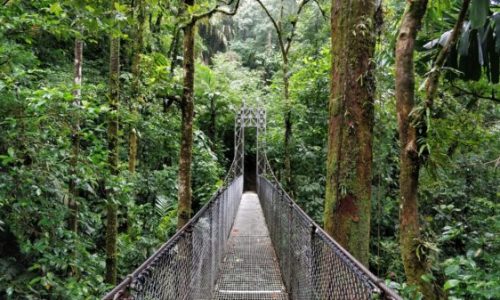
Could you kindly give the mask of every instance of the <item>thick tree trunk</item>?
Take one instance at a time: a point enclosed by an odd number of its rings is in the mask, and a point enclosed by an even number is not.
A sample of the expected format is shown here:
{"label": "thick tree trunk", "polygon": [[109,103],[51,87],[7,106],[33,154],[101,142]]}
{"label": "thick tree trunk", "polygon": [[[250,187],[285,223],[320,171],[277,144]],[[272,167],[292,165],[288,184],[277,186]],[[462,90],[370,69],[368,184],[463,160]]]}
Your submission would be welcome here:
{"label": "thick tree trunk", "polygon": [[137,0],[136,4],[137,20],[137,25],[134,43],[134,55],[132,65],[132,71],[133,79],[131,89],[132,98],[130,106],[131,106],[131,112],[134,117],[134,123],[130,130],[129,137],[129,157],[128,168],[130,173],[134,174],[136,170],[137,162],[138,141],[138,137],[136,125],[136,121],[138,112],[138,106],[143,102],[141,88],[141,57],[144,47],[144,36],[145,14],[145,7],[144,0]]}
{"label": "thick tree trunk", "polygon": [[[110,90],[109,101],[110,107],[108,123],[108,161],[111,175],[115,176],[119,175],[119,124],[118,114],[120,86],[119,80],[120,72],[120,39],[112,36],[110,43],[110,82],[109,80]],[[117,234],[117,206],[114,201],[112,195],[113,191],[108,187],[106,192],[107,200],[107,215],[106,238],[106,274],[105,281],[110,284],[116,284],[117,266],[116,250]]]}
{"label": "thick tree trunk", "polygon": [[[193,144],[193,133],[194,101],[193,95],[194,87],[194,74],[195,70],[194,61],[194,36],[195,24],[188,24],[184,30],[184,39],[183,43],[184,59],[184,83],[183,96],[181,102],[182,121],[181,128],[181,145],[179,161],[179,171],[178,210],[178,228],[182,227],[188,222],[191,217],[192,212],[191,201],[192,203],[191,178],[192,152]],[[194,0],[185,0],[185,4],[189,6],[194,5]]]}
{"label": "thick tree trunk", "polygon": [[397,113],[400,143],[400,202],[400,244],[402,258],[408,283],[418,286],[425,299],[436,299],[432,284],[425,282],[421,277],[428,272],[426,260],[423,254],[417,255],[420,236],[420,231],[418,205],[418,185],[420,164],[419,160],[416,128],[412,126],[410,114],[415,106],[414,91],[415,87],[414,68],[414,62],[413,57],[416,37],[426,11],[428,0],[415,0],[409,3],[401,23],[396,46],[396,91]]}
{"label": "thick tree trunk", "polygon": [[83,52],[83,41],[76,38],[74,48],[74,88],[73,95],[74,97],[73,104],[75,111],[73,115],[73,123],[71,135],[71,139],[72,147],[70,161],[70,168],[69,193],[68,206],[70,210],[70,214],[68,222],[68,226],[70,230],[76,233],[78,230],[78,192],[76,184],[76,180],[78,176],[77,171],[80,148],[80,117],[81,95],[82,74]]}
{"label": "thick tree trunk", "polygon": [[371,201],[372,136],[374,117],[373,107],[375,86],[372,61],[376,39],[375,17],[377,9],[375,0],[350,1],[346,0],[333,0],[331,17],[332,37],[332,71],[331,92],[329,104],[329,122],[326,193],[324,218],[325,230],[361,262],[368,266]]}

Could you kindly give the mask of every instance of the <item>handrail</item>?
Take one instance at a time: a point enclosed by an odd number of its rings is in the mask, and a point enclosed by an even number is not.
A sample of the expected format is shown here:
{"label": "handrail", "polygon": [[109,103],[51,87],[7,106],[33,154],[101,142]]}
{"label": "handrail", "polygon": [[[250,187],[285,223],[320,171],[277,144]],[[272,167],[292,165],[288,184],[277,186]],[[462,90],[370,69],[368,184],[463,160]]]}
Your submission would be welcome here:
{"label": "handrail", "polygon": [[216,192],[206,204],[180,229],[166,242],[135,270],[124,278],[125,279],[109,292],[101,299],[105,300],[128,299],[128,290],[132,287],[134,280],[138,278],[151,267],[153,263],[168,251],[172,249],[184,235],[188,234],[191,230],[200,220],[209,209],[218,201],[219,201],[223,193],[227,191],[229,187],[242,178],[239,176],[230,183],[224,185],[216,191]]}
{"label": "handrail", "polygon": [[266,180],[270,185],[274,186],[285,195],[291,206],[294,209],[304,218],[314,232],[318,234],[329,243],[330,243],[342,253],[352,263],[355,268],[359,269],[364,276],[368,277],[371,282],[382,292],[386,299],[401,300],[403,299],[391,289],[386,286],[383,280],[374,275],[374,274],[354,257],[349,252],[327,233],[290,197],[276,177],[273,172],[267,157],[265,157],[268,173],[272,179],[270,180],[261,175],[260,178]]}

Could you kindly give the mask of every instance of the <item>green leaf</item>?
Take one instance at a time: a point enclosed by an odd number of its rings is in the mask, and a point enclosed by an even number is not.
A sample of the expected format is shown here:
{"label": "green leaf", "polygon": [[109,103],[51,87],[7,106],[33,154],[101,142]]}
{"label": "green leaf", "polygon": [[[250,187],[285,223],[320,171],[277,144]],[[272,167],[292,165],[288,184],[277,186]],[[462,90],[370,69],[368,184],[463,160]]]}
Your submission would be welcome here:
{"label": "green leaf", "polygon": [[126,14],[128,9],[127,5],[123,5],[117,2],[114,3],[115,9],[116,11],[121,13]]}
{"label": "green leaf", "polygon": [[426,282],[429,283],[433,281],[434,280],[435,280],[434,276],[431,274],[425,274],[421,276],[421,279]]}
{"label": "green leaf", "polygon": [[453,288],[459,285],[460,283],[460,281],[455,279],[450,279],[449,281],[448,279],[444,285],[444,290],[448,290]]}
{"label": "green leaf", "polygon": [[7,151],[7,152],[9,156],[9,157],[14,158],[15,156],[15,152],[14,148],[10,147],[9,147]]}
{"label": "green leaf", "polygon": [[60,4],[56,2],[57,3],[54,3],[50,6],[49,11],[57,16],[59,16],[63,11],[63,10]]}
{"label": "green leaf", "polygon": [[467,56],[469,51],[470,41],[470,22],[466,22],[463,27],[463,29],[459,43],[458,48],[459,54],[462,56]]}
{"label": "green leaf", "polygon": [[91,13],[94,13],[95,11],[95,10],[92,6],[88,5],[87,6],[86,4],[85,9]]}
{"label": "green leaf", "polygon": [[492,25],[494,26],[495,40],[495,49],[497,53],[500,53],[500,13],[496,12],[491,17]]}
{"label": "green leaf", "polygon": [[489,12],[490,0],[475,0],[471,2],[470,13],[470,22],[471,20],[472,29],[477,29],[483,26],[484,26],[485,23],[487,19]]}
{"label": "green leaf", "polygon": [[445,268],[445,274],[449,276],[449,275],[457,273],[460,269],[460,266],[458,265],[451,265]]}

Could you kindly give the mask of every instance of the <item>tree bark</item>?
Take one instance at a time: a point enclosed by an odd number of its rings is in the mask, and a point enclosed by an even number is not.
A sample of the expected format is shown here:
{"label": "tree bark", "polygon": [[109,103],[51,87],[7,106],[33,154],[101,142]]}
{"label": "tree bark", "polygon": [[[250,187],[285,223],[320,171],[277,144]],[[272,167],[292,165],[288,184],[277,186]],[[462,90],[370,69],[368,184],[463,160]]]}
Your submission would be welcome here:
{"label": "tree bark", "polygon": [[289,79],[288,75],[289,71],[288,60],[288,54],[283,54],[283,68],[284,98],[284,121],[285,127],[284,150],[284,164],[285,186],[287,190],[292,198],[295,196],[292,174],[291,158],[292,152],[292,113],[291,111],[292,109],[290,101],[289,88]]}
{"label": "tree bark", "polygon": [[[192,214],[192,209],[191,204],[192,200],[191,181],[192,150],[193,146],[193,129],[194,107],[194,96],[193,98],[194,84],[195,61],[194,54],[194,37],[195,23],[189,23],[184,29],[184,38],[183,42],[184,60],[183,64],[184,72],[184,84],[183,95],[181,101],[181,111],[182,115],[181,126],[181,146],[179,160],[179,171],[178,180],[179,184],[178,195],[178,228],[182,228],[189,220]],[[184,3],[188,6],[194,5],[194,0],[185,0]]]}
{"label": "tree bark", "polygon": [[80,148],[80,117],[81,95],[82,74],[83,52],[83,41],[79,39],[75,39],[74,52],[74,83],[73,98],[74,96],[73,104],[75,111],[73,114],[73,123],[71,137],[72,150],[71,151],[69,175],[70,176],[69,183],[69,193],[68,206],[70,210],[70,215],[68,221],[68,226],[70,230],[76,233],[78,230],[78,192],[76,184],[76,180],[78,176],[77,171]]}
{"label": "tree bark", "polygon": [[[115,176],[119,175],[119,122],[118,115],[120,91],[120,84],[119,80],[120,74],[120,39],[112,34],[110,42],[110,78],[109,83],[110,87],[109,102],[110,108],[108,122],[108,162],[111,175]],[[117,205],[114,201],[113,192],[109,185],[106,190],[107,204],[106,248],[106,274],[105,281],[112,285],[116,284],[117,268],[116,248],[117,236]],[[112,1],[114,7],[115,1]]]}
{"label": "tree bark", "polygon": [[131,107],[131,113],[134,119],[134,123],[130,130],[129,137],[129,159],[128,166],[129,172],[133,174],[136,173],[138,144],[138,135],[136,125],[136,120],[138,117],[138,106],[143,102],[141,90],[141,58],[144,47],[144,36],[145,14],[145,7],[144,0],[137,0],[136,4],[137,18],[137,25],[134,43],[134,55],[132,65],[132,71],[133,79],[131,88],[132,100],[130,105]]}
{"label": "tree bark", "polygon": [[401,23],[396,45],[396,92],[397,114],[400,143],[400,176],[399,180],[400,188],[400,244],[403,263],[408,283],[417,286],[426,299],[437,299],[432,284],[422,280],[422,276],[428,272],[427,261],[423,254],[417,255],[418,247],[420,240],[420,230],[418,206],[418,185],[420,165],[418,151],[416,128],[412,124],[410,115],[415,105],[415,98],[414,91],[415,87],[414,64],[413,57],[416,37],[421,25],[427,6],[427,0],[416,0],[409,2]]}
{"label": "tree bark", "polygon": [[350,1],[346,0],[332,0],[331,28],[332,32],[332,76],[329,106],[329,121],[327,173],[324,220],[325,230],[363,264],[368,266],[371,201],[372,138],[374,118],[374,99],[375,85],[372,60],[374,53],[376,38],[376,18],[377,9],[375,0]]}

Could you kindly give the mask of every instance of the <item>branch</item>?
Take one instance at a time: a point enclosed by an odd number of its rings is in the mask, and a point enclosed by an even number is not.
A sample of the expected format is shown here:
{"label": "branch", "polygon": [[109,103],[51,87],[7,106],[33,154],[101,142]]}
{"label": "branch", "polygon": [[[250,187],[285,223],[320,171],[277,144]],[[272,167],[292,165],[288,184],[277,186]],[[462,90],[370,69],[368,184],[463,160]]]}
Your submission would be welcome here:
{"label": "branch", "polygon": [[318,0],[314,0],[314,1],[317,5],[324,19],[327,20],[328,18],[326,13],[321,6]]}
{"label": "branch", "polygon": [[267,8],[262,2],[261,0],[256,0],[258,4],[259,4],[266,14],[272,23],[275,29],[278,36],[279,43],[281,51],[283,55],[284,60],[287,54],[285,47],[283,43],[282,34],[280,27]]}
{"label": "branch", "polygon": [[463,2],[459,15],[452,32],[451,35],[446,44],[441,50],[438,55],[430,72],[426,82],[426,97],[425,106],[428,108],[432,107],[439,83],[439,78],[443,67],[450,52],[456,45],[459,38],[460,34],[468,9],[471,0],[463,0]]}
{"label": "branch", "polygon": [[297,27],[298,19],[304,7],[310,0],[303,0],[300,4],[298,8],[295,17],[296,15],[296,19],[292,22],[292,29],[289,38],[287,38],[286,54],[288,55],[293,39],[295,35],[296,27]]}
{"label": "branch", "polygon": [[[298,21],[298,18],[303,10],[304,6],[312,0],[302,0],[299,6],[295,15],[296,19],[291,22],[292,28],[290,35],[286,40],[286,46],[283,37],[283,32],[280,25],[273,17],[267,7],[263,4],[261,0],[256,0],[261,7],[264,11],[272,23],[277,33],[280,47],[284,60],[287,60],[288,55],[295,33]],[[318,0],[313,0],[316,1]]]}
{"label": "branch", "polygon": [[2,5],[5,6],[11,1],[9,0],[3,0],[3,1]]}
{"label": "branch", "polygon": [[489,100],[494,102],[496,103],[500,103],[500,99],[497,98],[493,96],[490,97],[482,95],[473,91],[471,91],[461,88],[457,86],[452,83],[450,83],[452,87],[464,94],[472,96],[479,99]]}
{"label": "branch", "polygon": [[[199,15],[193,15],[188,23],[181,26],[182,29],[186,28],[185,27],[194,25],[198,21],[205,18],[209,18],[216,13],[221,13],[225,15],[232,16],[234,16],[237,12],[239,7],[240,1],[241,0],[230,0],[227,2],[223,2],[223,5],[218,4],[212,9],[206,12]],[[224,9],[222,9],[222,6],[230,6],[236,1],[235,7],[234,7],[233,11],[228,11]]]}

